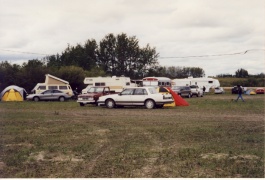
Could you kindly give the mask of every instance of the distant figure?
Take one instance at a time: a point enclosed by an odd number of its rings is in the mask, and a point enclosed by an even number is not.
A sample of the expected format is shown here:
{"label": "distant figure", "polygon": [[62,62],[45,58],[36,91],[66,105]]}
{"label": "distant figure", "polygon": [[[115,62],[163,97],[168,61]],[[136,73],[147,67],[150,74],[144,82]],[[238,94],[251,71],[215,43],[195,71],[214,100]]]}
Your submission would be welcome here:
{"label": "distant figure", "polygon": [[245,102],[242,96],[242,91],[243,91],[241,87],[239,86],[241,85],[237,85],[238,89],[238,96],[236,100],[236,103],[240,97],[242,101]]}
{"label": "distant figure", "polygon": [[203,86],[203,94],[205,94],[205,90],[206,90],[205,86]]}

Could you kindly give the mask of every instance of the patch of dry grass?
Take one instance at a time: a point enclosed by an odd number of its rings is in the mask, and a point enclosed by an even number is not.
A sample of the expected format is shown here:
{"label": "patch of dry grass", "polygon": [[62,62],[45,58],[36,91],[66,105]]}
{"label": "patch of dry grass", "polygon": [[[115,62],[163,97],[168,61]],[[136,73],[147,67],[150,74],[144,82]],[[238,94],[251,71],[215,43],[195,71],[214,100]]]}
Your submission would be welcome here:
{"label": "patch of dry grass", "polygon": [[169,177],[264,177],[264,95],[244,96],[246,103],[230,101],[236,96],[231,94],[217,95],[210,94],[202,98],[185,99],[191,104],[187,107],[179,107],[149,110],[141,107],[110,109],[92,106],[80,107],[77,103],[72,101],[63,103],[55,102],[42,102],[0,103],[1,123],[0,132],[1,136],[0,155],[0,177],[17,178],[38,178],[42,177],[51,178],[59,177],[64,178],[72,177],[79,178],[105,177],[116,178],[138,177],[142,178]]}

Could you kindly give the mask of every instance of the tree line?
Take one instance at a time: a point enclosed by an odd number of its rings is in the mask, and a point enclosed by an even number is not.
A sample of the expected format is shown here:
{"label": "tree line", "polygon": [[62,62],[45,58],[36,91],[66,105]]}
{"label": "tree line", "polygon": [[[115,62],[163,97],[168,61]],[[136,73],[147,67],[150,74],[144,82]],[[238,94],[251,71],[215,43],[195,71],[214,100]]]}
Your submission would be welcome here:
{"label": "tree line", "polygon": [[[204,77],[205,73],[203,69],[199,67],[162,66],[158,62],[159,55],[154,47],[152,47],[148,44],[140,48],[139,41],[135,36],[129,37],[126,34],[122,33],[115,36],[114,34],[108,34],[98,43],[93,39],[88,40],[83,44],[78,44],[74,46],[69,44],[61,54],[47,56],[40,60],[36,59],[29,60],[21,65],[13,64],[6,61],[0,63],[0,91],[10,85],[16,85],[25,88],[29,93],[37,83],[41,83],[45,81],[45,74],[50,74],[65,80],[69,82],[72,88],[83,89],[85,86],[83,82],[85,77],[110,76],[121,76],[123,75],[132,79],[141,79],[145,77],[151,76],[175,78],[200,77]],[[250,76],[247,71],[241,68],[235,72],[235,75],[230,75],[233,77],[243,77]],[[229,74],[221,74],[216,77],[229,77]],[[256,80],[250,80],[251,84],[255,84]],[[260,74],[264,79],[264,74]]]}
{"label": "tree line", "polygon": [[74,46],[68,45],[66,49],[60,54],[47,56],[40,60],[36,59],[29,60],[21,65],[13,64],[6,61],[0,63],[0,91],[10,85],[16,85],[25,88],[29,93],[37,83],[41,83],[45,81],[45,74],[50,74],[70,82],[71,88],[76,88],[81,89],[85,86],[83,82],[85,77],[110,76],[119,76],[123,75],[131,78],[132,79],[141,79],[148,76],[157,76],[173,78],[185,78],[190,76],[197,77],[204,77],[205,73],[203,69],[196,67],[163,66],[159,65],[158,60],[159,55],[154,48],[148,44],[144,47],[140,47],[138,39],[134,36],[130,37],[123,33],[115,36],[114,34],[108,34],[98,43],[93,39],[88,40],[83,44],[78,44]]}

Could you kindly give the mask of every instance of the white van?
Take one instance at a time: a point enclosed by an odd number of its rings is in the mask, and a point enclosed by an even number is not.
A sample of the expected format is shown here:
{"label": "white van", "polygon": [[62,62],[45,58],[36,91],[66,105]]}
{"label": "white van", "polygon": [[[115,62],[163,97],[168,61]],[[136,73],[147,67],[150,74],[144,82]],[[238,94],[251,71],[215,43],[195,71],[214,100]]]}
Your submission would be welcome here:
{"label": "white van", "polygon": [[32,89],[34,90],[32,90],[34,94],[38,94],[44,92],[42,91],[51,90],[59,90],[65,93],[71,95],[69,96],[73,96],[73,91],[70,85],[56,84],[50,84],[48,85],[43,83],[39,83]]}
{"label": "white van", "polygon": [[32,93],[37,94],[44,92],[42,91],[51,90],[59,90],[71,96],[74,96],[73,91],[68,81],[63,80],[57,77],[53,76],[49,74],[45,74],[46,78],[44,83],[37,83],[37,85],[33,88]]}

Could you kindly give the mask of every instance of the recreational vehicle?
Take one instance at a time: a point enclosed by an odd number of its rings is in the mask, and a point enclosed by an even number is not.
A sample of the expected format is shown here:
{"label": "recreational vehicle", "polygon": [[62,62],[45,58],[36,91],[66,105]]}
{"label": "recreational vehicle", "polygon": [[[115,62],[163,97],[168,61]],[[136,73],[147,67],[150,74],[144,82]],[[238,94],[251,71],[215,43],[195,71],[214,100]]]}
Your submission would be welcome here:
{"label": "recreational vehicle", "polygon": [[71,95],[69,96],[73,96],[73,92],[71,87],[68,81],[63,80],[57,77],[53,76],[49,74],[46,74],[45,82],[43,83],[37,83],[35,87],[33,88],[32,93],[37,94],[44,92],[42,91],[51,90],[59,90],[65,93]]}
{"label": "recreational vehicle", "polygon": [[205,89],[205,92],[210,92],[208,91],[212,88],[220,87],[220,85],[219,80],[211,78],[198,78],[188,77],[190,78],[180,79],[174,79],[172,80],[172,84],[176,86],[185,86],[198,85],[201,89],[204,85]]}
{"label": "recreational vehicle", "polygon": [[171,79],[166,77],[147,77],[143,78],[143,86],[154,86],[158,87],[162,86],[167,87],[171,87]]}
{"label": "recreational vehicle", "polygon": [[84,84],[88,85],[87,86],[86,88],[82,90],[82,94],[86,94],[89,88],[93,86],[108,86],[110,89],[110,91],[119,92],[121,92],[125,86],[126,87],[135,86],[135,84],[130,82],[132,81],[130,79],[129,77],[120,76],[122,77],[113,76],[111,77],[86,77],[84,80]]}

